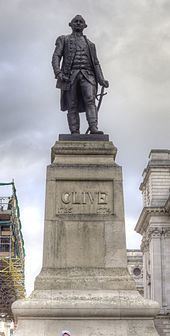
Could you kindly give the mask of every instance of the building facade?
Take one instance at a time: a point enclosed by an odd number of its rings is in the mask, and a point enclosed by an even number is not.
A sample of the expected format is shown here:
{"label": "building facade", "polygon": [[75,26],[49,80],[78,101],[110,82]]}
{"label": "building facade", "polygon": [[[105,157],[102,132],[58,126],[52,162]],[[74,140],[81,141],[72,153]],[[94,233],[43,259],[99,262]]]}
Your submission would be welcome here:
{"label": "building facade", "polygon": [[158,301],[160,305],[160,314],[159,318],[156,322],[160,333],[160,335],[170,335],[170,150],[152,150],[149,156],[149,161],[147,166],[143,173],[143,181],[140,187],[143,197],[143,208],[136,226],[135,230],[142,235],[141,250],[143,254],[143,273],[144,295],[146,298]]}
{"label": "building facade", "polygon": [[128,268],[129,272],[134,279],[136,284],[137,289],[142,296],[144,296],[143,277],[143,255],[141,251],[142,250],[134,249],[128,249],[127,252],[127,260]]}
{"label": "building facade", "polygon": [[25,297],[25,289],[24,266],[25,254],[24,247],[24,243],[22,234],[20,216],[18,203],[14,181],[9,183],[0,183],[0,336],[10,336],[13,331],[14,325],[13,321],[14,319],[11,308],[12,303],[16,300]]}

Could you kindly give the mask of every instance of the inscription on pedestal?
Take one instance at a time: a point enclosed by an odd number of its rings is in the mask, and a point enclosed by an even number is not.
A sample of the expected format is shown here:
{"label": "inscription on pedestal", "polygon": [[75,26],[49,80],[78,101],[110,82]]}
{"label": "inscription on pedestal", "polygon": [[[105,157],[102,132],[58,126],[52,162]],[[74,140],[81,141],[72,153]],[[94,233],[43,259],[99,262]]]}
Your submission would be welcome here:
{"label": "inscription on pedestal", "polygon": [[111,181],[56,181],[56,214],[97,214],[106,215],[113,214],[113,182]]}

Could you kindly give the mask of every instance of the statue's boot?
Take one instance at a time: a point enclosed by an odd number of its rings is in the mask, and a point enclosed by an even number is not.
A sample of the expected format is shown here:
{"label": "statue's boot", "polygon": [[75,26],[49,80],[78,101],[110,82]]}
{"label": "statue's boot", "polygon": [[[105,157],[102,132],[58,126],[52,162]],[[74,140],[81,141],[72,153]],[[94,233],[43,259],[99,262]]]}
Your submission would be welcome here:
{"label": "statue's boot", "polygon": [[80,121],[79,114],[77,113],[70,113],[70,111],[67,115],[68,123],[71,134],[79,134],[80,132]]}
{"label": "statue's boot", "polygon": [[94,107],[89,109],[88,109],[86,113],[86,117],[89,125],[90,130],[90,134],[103,134],[103,132],[98,130],[97,123],[96,107],[95,109]]}
{"label": "statue's boot", "polygon": [[103,131],[99,131],[96,125],[91,125],[90,128],[90,134],[103,134]]}

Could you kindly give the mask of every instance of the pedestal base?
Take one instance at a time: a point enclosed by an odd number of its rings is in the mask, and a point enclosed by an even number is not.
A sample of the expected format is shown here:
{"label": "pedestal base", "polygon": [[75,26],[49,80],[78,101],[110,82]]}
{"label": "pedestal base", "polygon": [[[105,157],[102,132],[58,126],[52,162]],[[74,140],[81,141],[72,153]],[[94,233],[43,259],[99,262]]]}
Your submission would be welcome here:
{"label": "pedestal base", "polygon": [[90,320],[81,318],[77,321],[71,319],[49,320],[34,320],[20,321],[20,327],[18,331],[15,335],[20,336],[60,336],[64,325],[64,329],[71,331],[71,335],[78,336],[159,336],[154,326],[153,321],[144,319],[142,320],[123,319],[125,320],[117,319],[101,319],[99,320],[94,318]]}
{"label": "pedestal base", "polygon": [[13,311],[18,317],[18,328],[14,336],[53,336],[60,335],[63,329],[69,330],[73,336],[104,336],[108,335],[113,336],[159,336],[154,326],[153,320],[153,316],[159,312],[159,305],[155,302],[145,299],[136,291],[70,291],[42,290],[40,291],[34,291],[29,299],[25,300],[19,300],[13,304]]}
{"label": "pedestal base", "polygon": [[154,327],[153,319],[159,311],[159,304],[146,300],[136,291],[135,285],[127,270],[127,256],[125,238],[122,173],[121,168],[115,163],[116,149],[103,135],[76,136],[76,140],[71,134],[68,139],[65,135],[60,137],[61,141],[57,141],[53,147],[51,153],[52,163],[47,169],[44,244],[43,267],[35,282],[35,289],[29,299],[13,303],[13,311],[18,319],[18,328],[14,336],[59,336],[64,328],[70,330],[72,336],[158,336]]}

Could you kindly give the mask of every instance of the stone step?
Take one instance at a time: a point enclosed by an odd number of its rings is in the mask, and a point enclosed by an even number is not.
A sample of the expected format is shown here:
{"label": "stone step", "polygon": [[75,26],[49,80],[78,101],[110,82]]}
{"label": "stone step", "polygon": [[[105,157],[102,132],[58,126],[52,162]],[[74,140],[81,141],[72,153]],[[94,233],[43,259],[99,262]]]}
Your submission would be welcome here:
{"label": "stone step", "polygon": [[170,336],[170,316],[164,316],[166,317],[160,316],[162,317],[157,317],[155,320],[155,326],[160,336]]}

